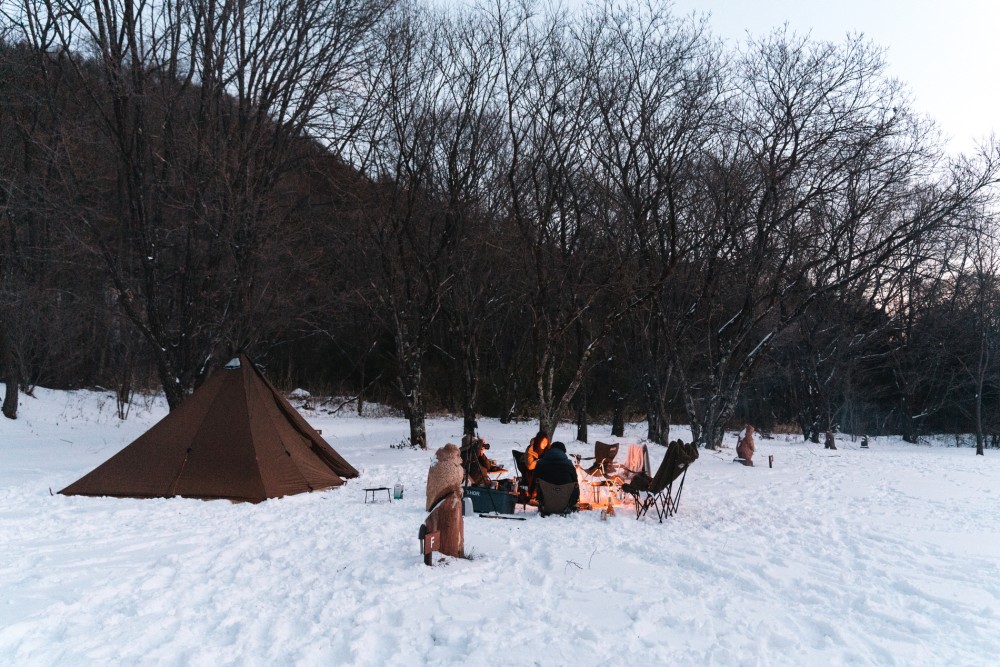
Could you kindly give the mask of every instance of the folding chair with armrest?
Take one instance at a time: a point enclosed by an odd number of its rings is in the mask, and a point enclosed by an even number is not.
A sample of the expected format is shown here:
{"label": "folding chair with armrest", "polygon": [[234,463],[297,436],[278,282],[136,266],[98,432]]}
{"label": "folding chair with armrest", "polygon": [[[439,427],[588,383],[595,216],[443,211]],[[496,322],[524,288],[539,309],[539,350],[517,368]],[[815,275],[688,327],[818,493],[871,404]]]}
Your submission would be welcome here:
{"label": "folding chair with armrest", "polygon": [[678,508],[688,467],[699,457],[697,447],[693,444],[686,444],[679,440],[670,444],[656,473],[651,480],[644,477],[638,478],[622,487],[623,491],[631,495],[635,503],[637,520],[647,513],[650,507],[654,507],[660,521],[676,513]]}
{"label": "folding chair with armrest", "polygon": [[619,450],[620,444],[610,444],[597,441],[595,445],[595,457],[582,457],[578,461],[595,461],[591,466],[584,468],[581,463],[581,470],[585,477],[585,481],[591,489],[591,500],[599,501],[598,496],[601,488],[607,488],[609,494],[615,493],[623,480],[618,476],[619,466],[614,462]]}
{"label": "folding chair with armrest", "polygon": [[522,506],[526,508],[528,500],[531,495],[531,490],[529,487],[532,481],[530,472],[527,469],[524,457],[526,453],[516,450],[512,450],[512,454],[519,481],[518,488],[518,499],[522,502]]}
{"label": "folding chair with armrest", "polygon": [[573,493],[577,485],[573,483],[556,485],[540,479],[536,481],[539,491],[539,514],[544,517],[553,514],[568,514],[576,509],[572,501]]}
{"label": "folding chair with armrest", "polygon": [[579,461],[595,461],[588,468],[584,468],[584,472],[592,476],[596,475],[605,476],[615,470],[617,466],[614,461],[618,453],[620,445],[616,443],[612,444],[597,441],[595,444],[595,455],[592,457],[582,457]]}

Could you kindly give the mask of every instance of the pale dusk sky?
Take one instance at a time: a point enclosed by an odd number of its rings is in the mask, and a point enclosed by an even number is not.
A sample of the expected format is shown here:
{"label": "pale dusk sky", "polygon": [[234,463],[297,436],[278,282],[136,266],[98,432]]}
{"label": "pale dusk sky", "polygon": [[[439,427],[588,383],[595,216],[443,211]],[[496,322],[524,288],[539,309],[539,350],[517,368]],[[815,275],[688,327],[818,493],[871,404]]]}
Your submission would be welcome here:
{"label": "pale dusk sky", "polygon": [[911,90],[914,108],[936,120],[947,138],[952,151],[973,152],[977,141],[995,132],[1000,134],[1000,0],[755,0],[674,0],[675,13],[710,13],[713,33],[731,43],[744,39],[747,34],[760,35],[786,23],[797,33],[810,33],[818,39],[841,41],[847,33],[862,33],[887,50],[889,73],[907,84]]}

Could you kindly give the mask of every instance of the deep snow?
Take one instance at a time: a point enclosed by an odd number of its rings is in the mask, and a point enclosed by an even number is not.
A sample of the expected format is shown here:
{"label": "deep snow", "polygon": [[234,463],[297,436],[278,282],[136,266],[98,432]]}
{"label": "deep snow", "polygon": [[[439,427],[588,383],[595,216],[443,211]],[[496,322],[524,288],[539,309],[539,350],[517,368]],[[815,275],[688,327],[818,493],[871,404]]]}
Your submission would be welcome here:
{"label": "deep snow", "polygon": [[[426,664],[539,665],[834,665],[990,665],[1000,657],[1000,512],[1000,452],[978,457],[968,448],[906,445],[891,439],[874,439],[869,451],[842,437],[836,452],[795,439],[757,440],[757,468],[732,464],[735,435],[721,452],[704,451],[688,474],[679,513],[661,524],[653,517],[636,521],[627,507],[604,523],[594,511],[544,519],[529,511],[526,522],[467,518],[466,541],[472,560],[447,559],[431,569],[422,564],[415,535],[423,519],[424,485],[434,447],[460,439],[460,419],[432,419],[428,425],[432,451],[391,448],[408,434],[403,419],[303,413],[363,475],[342,488],[253,504],[181,499],[132,500],[51,495],[111,456],[166,413],[161,401],[134,408],[128,422],[117,421],[112,397],[94,392],[39,391],[22,399],[18,421],[0,420],[0,665],[413,665]],[[509,464],[511,448],[524,448],[536,425],[504,425],[482,418],[480,432],[492,445],[490,455]],[[363,488],[400,482],[407,488],[402,501],[365,504]],[[572,452],[592,455],[594,446],[572,441],[576,428],[563,425],[556,434]],[[644,425],[636,423],[619,442],[640,442]],[[591,439],[610,440],[607,427],[591,426]],[[654,470],[664,449],[651,446]]]}

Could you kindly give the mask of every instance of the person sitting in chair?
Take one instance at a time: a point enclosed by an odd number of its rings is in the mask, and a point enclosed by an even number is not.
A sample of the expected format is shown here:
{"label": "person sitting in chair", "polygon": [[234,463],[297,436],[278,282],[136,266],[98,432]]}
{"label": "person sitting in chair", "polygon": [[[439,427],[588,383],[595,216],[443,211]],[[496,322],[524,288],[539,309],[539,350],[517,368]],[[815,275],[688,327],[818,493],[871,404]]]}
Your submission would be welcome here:
{"label": "person sitting in chair", "polygon": [[550,439],[541,429],[531,441],[525,452],[525,466],[528,471],[534,471],[539,459],[550,448]]}
{"label": "person sitting in chair", "polygon": [[461,455],[463,467],[469,483],[474,486],[494,487],[494,483],[488,476],[491,466],[491,462],[483,450],[490,447],[482,439],[471,435],[465,435],[462,440]]}
{"label": "person sitting in chair", "polygon": [[570,499],[569,507],[575,509],[579,500],[580,492],[576,467],[567,455],[564,443],[560,442],[555,442],[547,449],[538,461],[534,472],[536,480],[542,480],[555,485],[573,483],[575,487]]}
{"label": "person sitting in chair", "polygon": [[550,440],[544,431],[540,430],[530,442],[524,453],[524,465],[526,472],[522,481],[522,486],[527,492],[530,498],[534,499],[535,495],[534,487],[535,473],[535,469],[540,457],[550,448]]}

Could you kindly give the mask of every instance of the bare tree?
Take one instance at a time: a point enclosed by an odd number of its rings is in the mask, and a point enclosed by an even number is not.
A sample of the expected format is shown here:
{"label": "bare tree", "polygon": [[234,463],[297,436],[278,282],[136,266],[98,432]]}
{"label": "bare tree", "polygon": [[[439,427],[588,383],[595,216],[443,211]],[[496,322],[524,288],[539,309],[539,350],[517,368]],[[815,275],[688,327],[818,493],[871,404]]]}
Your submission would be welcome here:
{"label": "bare tree", "polygon": [[995,218],[983,212],[971,219],[963,260],[949,282],[952,294],[951,307],[944,311],[946,327],[942,327],[941,348],[967,379],[971,406],[971,415],[975,434],[977,455],[984,455],[986,436],[984,413],[984,395],[991,387],[994,392],[999,384],[997,355],[1000,350],[1000,256],[995,237]]}
{"label": "bare tree", "polygon": [[[0,99],[0,141],[5,149],[0,156],[0,306],[3,334],[3,372],[9,387],[6,397],[9,417],[16,414],[18,388],[29,393],[38,382],[66,384],[66,377],[89,377],[93,369],[92,358],[108,323],[95,306],[102,301],[102,287],[92,264],[86,261],[77,244],[58,222],[56,211],[61,211],[65,200],[52,190],[55,159],[54,145],[78,141],[78,136],[61,136],[60,128],[80,120],[81,110],[66,108],[67,69],[64,63],[54,62],[50,56],[28,46],[0,43],[0,76],[8,92]],[[96,171],[94,160],[87,161]]]}
{"label": "bare tree", "polygon": [[663,291],[679,262],[705,241],[691,218],[700,196],[693,166],[721,122],[724,65],[720,45],[708,36],[704,19],[678,19],[666,6],[654,2],[631,9],[605,8],[590,15],[582,30],[592,58],[589,95],[596,112],[590,140],[593,170],[615,216],[616,244],[631,248],[625,257],[634,256],[643,270],[636,274],[636,303],[652,299],[640,309],[637,331],[644,354],[643,386],[650,440],[665,444],[670,434],[666,400],[674,362],[664,349],[673,327],[666,323],[669,310],[664,307]]}
{"label": "bare tree", "polygon": [[[597,170],[601,161],[599,142],[617,143],[606,136],[609,125],[620,132],[616,119],[601,126],[601,106],[594,99],[615,33],[610,9],[597,11],[576,25],[565,12],[536,17],[526,13],[498,17],[499,33],[513,37],[503,43],[504,99],[511,153],[506,185],[510,204],[508,216],[520,234],[520,246],[531,252],[521,272],[522,288],[530,305],[535,382],[541,430],[551,433],[573,400],[615,325],[642,297],[635,285],[639,276],[630,260],[637,255],[636,238],[629,218],[611,205],[607,196],[608,184]],[[608,101],[616,93],[606,90]]]}
{"label": "bare tree", "polygon": [[[65,190],[84,194],[69,221],[78,236],[100,258],[117,293],[117,304],[147,342],[170,406],[174,408],[220,356],[254,343],[271,302],[269,281],[260,271],[270,243],[278,238],[282,219],[282,177],[304,157],[301,148],[309,129],[352,131],[354,112],[337,115],[361,68],[367,67],[374,30],[391,0],[352,2],[223,0],[193,4],[182,0],[84,4],[60,0],[25,0],[17,17],[23,38],[40,51],[59,51],[77,72],[79,104],[96,111],[100,130],[114,148],[114,171],[99,175],[77,168],[71,146],[60,168]],[[344,117],[352,121],[338,124],[329,119]],[[109,205],[107,192],[116,194]]]}
{"label": "bare tree", "polygon": [[748,47],[737,68],[728,130],[721,134],[705,171],[710,206],[704,211],[714,239],[700,254],[697,275],[702,276],[685,317],[701,320],[691,333],[707,343],[697,367],[689,366],[685,383],[689,415],[703,444],[717,447],[743,385],[774,337],[803,315],[822,293],[843,289],[865,279],[913,241],[937,233],[978,200],[995,175],[994,162],[942,164],[930,141],[929,128],[908,110],[900,86],[885,77],[882,54],[860,38],[850,38],[842,45],[814,42],[780,31]]}
{"label": "bare tree", "polygon": [[367,247],[379,271],[377,286],[372,295],[373,312],[385,322],[395,341],[398,386],[414,446],[426,447],[423,367],[436,323],[447,301],[451,331],[457,336],[463,371],[465,430],[474,429],[476,396],[478,389],[478,344],[483,313],[488,309],[486,275],[477,260],[484,257],[481,246],[491,220],[485,203],[493,194],[489,182],[496,170],[498,118],[492,108],[499,70],[495,42],[483,25],[482,15],[467,11],[440,13],[405,6],[396,15],[387,38],[374,96],[383,117],[370,139],[378,200],[369,223]]}

